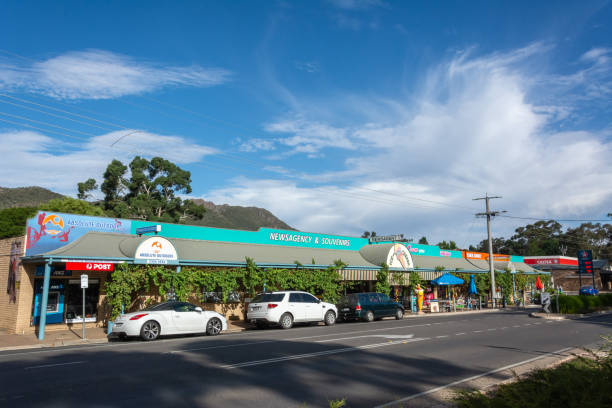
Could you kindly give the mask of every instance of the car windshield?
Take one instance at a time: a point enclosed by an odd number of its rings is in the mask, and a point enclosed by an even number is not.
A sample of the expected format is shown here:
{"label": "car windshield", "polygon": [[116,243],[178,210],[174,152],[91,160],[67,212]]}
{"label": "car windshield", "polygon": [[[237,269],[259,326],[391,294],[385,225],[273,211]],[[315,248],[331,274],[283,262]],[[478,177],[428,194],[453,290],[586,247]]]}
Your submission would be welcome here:
{"label": "car windshield", "polygon": [[271,293],[265,293],[257,295],[253,298],[252,303],[273,302],[278,302],[282,301],[285,295],[284,293],[277,294]]}
{"label": "car windshield", "polygon": [[173,310],[173,307],[176,302],[163,302],[165,303],[161,303],[150,306],[142,310],[145,311],[156,311],[169,310]]}

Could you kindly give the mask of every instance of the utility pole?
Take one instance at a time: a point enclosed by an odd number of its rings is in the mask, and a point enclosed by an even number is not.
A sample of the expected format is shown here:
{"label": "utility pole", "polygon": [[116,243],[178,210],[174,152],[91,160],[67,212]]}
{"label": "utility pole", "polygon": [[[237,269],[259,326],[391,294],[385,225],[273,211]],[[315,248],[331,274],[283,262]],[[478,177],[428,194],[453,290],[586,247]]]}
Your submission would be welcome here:
{"label": "utility pole", "polygon": [[472,199],[475,200],[485,200],[486,204],[486,213],[477,213],[476,216],[486,216],[487,218],[488,245],[489,251],[489,264],[491,284],[492,296],[492,307],[495,308],[496,307],[495,294],[495,280],[493,258],[492,240],[490,223],[491,221],[491,217],[499,214],[506,211],[490,211],[489,200],[497,198],[503,198],[500,196],[494,196],[490,197],[486,193],[484,197]]}

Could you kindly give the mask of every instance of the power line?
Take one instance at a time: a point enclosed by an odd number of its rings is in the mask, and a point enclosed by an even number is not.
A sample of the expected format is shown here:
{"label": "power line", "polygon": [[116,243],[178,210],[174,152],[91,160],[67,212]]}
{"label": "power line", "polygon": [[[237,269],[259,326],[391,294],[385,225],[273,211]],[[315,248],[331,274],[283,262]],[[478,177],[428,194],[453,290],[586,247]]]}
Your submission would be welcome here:
{"label": "power line", "polygon": [[569,222],[608,222],[612,220],[608,219],[559,219],[547,217],[522,217],[506,215],[498,215],[501,217],[516,219],[527,220],[546,221]]}

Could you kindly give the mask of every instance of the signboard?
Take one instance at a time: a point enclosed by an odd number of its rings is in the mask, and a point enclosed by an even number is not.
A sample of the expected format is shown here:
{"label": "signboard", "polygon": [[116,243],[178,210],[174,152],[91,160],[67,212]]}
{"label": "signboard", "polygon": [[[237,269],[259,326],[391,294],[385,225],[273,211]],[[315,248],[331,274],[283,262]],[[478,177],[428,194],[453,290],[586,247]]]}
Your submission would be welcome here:
{"label": "signboard", "polygon": [[370,237],[368,242],[372,243],[389,241],[393,242],[396,241],[400,241],[404,240],[404,235],[402,234],[393,234],[395,235],[379,236]]}
{"label": "signboard", "polygon": [[147,239],[140,243],[136,250],[134,257],[135,261],[133,262],[140,264],[178,264],[178,257],[176,249],[171,242],[164,238],[156,236]]}
{"label": "signboard", "polygon": [[26,256],[30,256],[44,253],[66,245],[74,241],[90,231],[108,232],[126,234],[130,234],[131,230],[131,220],[96,217],[61,213],[39,211],[36,216],[28,220],[26,224]]}
{"label": "signboard", "polygon": [[579,250],[577,256],[578,254],[578,274],[589,274],[593,273],[593,265],[592,250]]}
{"label": "signboard", "polygon": [[395,268],[400,268],[404,270],[408,270],[414,267],[413,261],[409,251],[403,244],[396,243],[390,250],[387,259],[387,266]]}
{"label": "signboard", "polygon": [[577,266],[578,262],[577,258],[566,257],[562,256],[529,256],[524,258],[523,262],[530,265],[570,265]]}
{"label": "signboard", "polygon": [[148,233],[153,233],[157,234],[157,233],[161,232],[161,225],[151,225],[151,226],[136,228],[136,231],[135,229],[137,235],[140,235]]}
{"label": "signboard", "polygon": [[113,263],[105,263],[83,262],[66,262],[66,270],[73,271],[113,271]]}
{"label": "signboard", "polygon": [[84,288],[88,288],[88,275],[84,274],[80,277],[81,288],[86,289]]}

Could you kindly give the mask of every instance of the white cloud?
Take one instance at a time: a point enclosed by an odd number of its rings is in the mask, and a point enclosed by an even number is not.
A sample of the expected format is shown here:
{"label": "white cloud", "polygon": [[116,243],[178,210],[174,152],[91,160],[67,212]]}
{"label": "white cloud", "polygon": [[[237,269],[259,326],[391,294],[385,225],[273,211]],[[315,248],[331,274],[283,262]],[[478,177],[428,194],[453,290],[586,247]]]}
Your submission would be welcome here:
{"label": "white cloud", "polygon": [[[265,127],[269,132],[290,134],[282,141],[294,152],[319,153],[330,147],[340,148],[350,155],[340,170],[302,175],[300,181],[236,180],[234,186],[211,192],[211,199],[266,207],[290,225],[302,229],[333,233],[359,234],[366,229],[381,233],[400,232],[410,236],[425,235],[432,240],[453,239],[463,246],[483,239],[483,221],[474,219],[474,213],[483,210],[482,203],[471,201],[487,192],[504,196],[493,203],[495,209],[505,209],[518,216],[573,218],[597,218],[610,211],[609,204],[612,200],[612,132],[605,130],[560,131],[550,124],[564,117],[573,106],[535,103],[532,93],[542,91],[532,69],[540,53],[553,48],[549,45],[533,44],[525,48],[477,58],[464,53],[433,69],[423,82],[423,89],[411,99],[419,102],[394,110],[395,119],[381,122],[370,121],[361,125],[337,126],[332,121],[306,120],[307,112],[296,118],[279,121]],[[494,234],[508,236],[522,221],[499,219],[494,222]],[[312,181],[338,184],[320,189]],[[598,51],[588,57],[599,61],[605,53]],[[423,198],[447,204],[420,202],[409,198]],[[327,101],[325,106],[332,108],[341,101]]]}
{"label": "white cloud", "polygon": [[[197,162],[207,155],[215,154],[217,150],[197,144],[178,136],[157,135],[143,131],[126,130],[114,132],[95,137],[80,145],[68,144],[42,134],[30,131],[0,131],[0,156],[4,158],[0,162],[1,185],[7,187],[29,186],[33,185],[45,187],[59,193],[75,195],[77,183],[92,177],[100,181],[105,168],[112,159],[118,159],[127,165],[136,155],[150,158],[159,155],[179,165]],[[120,139],[120,141],[111,146],[115,142]]]}
{"label": "white cloud", "polygon": [[271,123],[265,126],[266,131],[277,134],[290,134],[290,136],[276,138],[277,143],[287,146],[291,149],[288,154],[305,153],[312,158],[320,156],[320,150],[328,148],[339,148],[352,150],[356,148],[355,143],[349,139],[349,132],[345,129],[331,126],[324,123],[309,121],[299,117],[294,118],[290,118]]}
{"label": "white cloud", "polygon": [[139,60],[123,55],[101,50],[87,50],[70,52],[39,62],[28,65],[5,59],[0,61],[0,89],[9,90],[22,90],[39,93],[60,99],[108,99],[129,95],[146,93],[165,87],[182,86],[205,87],[226,83],[231,75],[227,70],[216,68],[206,68],[196,65],[180,67],[163,65]]}
{"label": "white cloud", "polygon": [[335,7],[346,10],[366,10],[371,8],[380,7],[387,7],[386,3],[381,0],[329,0],[331,4]]}

